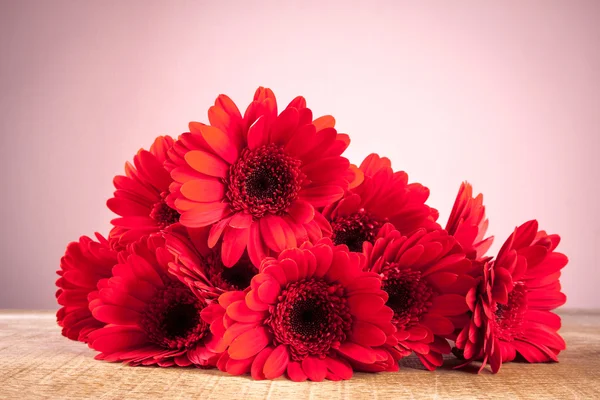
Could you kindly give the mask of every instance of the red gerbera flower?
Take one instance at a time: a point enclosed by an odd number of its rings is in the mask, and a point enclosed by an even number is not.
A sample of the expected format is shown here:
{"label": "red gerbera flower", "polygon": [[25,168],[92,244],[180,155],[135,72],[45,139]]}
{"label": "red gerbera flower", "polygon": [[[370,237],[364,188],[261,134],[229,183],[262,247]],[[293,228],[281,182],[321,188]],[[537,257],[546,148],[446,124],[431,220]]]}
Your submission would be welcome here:
{"label": "red gerbera flower", "polygon": [[99,281],[106,278],[110,277],[112,268],[117,262],[117,253],[111,249],[107,240],[96,232],[97,242],[85,236],[81,237],[78,242],[72,242],[68,245],[65,253],[60,262],[60,270],[56,271],[60,277],[56,282],[58,289],[56,293],[58,304],[62,306],[57,313],[57,321],[62,328],[62,334],[70,339],[86,342],[88,334],[94,330],[103,327],[104,323],[94,318],[89,310],[89,302],[94,296]]}
{"label": "red gerbera flower", "polygon": [[186,229],[182,226],[165,231],[166,248],[175,256],[175,260],[169,264],[171,273],[176,276],[200,297],[216,297],[223,292],[233,290],[244,290],[250,286],[251,279],[259,272],[250,260],[246,252],[242,256],[232,267],[224,267],[218,248],[209,248],[207,244],[208,229]]}
{"label": "red gerbera flower", "polygon": [[463,182],[461,185],[445,229],[458,241],[469,259],[474,260],[481,260],[493,243],[493,236],[487,238],[483,238],[487,230],[489,222],[485,215],[485,207],[483,204],[483,194],[478,194],[474,199],[472,187],[468,182]]}
{"label": "red gerbera flower", "polygon": [[111,220],[114,226],[109,236],[110,242],[115,242],[122,246],[137,240],[143,236],[159,231],[179,221],[179,213],[167,205],[165,201],[172,180],[169,173],[164,166],[168,151],[174,143],[173,139],[167,135],[156,138],[149,151],[141,149],[133,159],[133,165],[127,162],[125,166],[126,176],[115,176],[114,181],[115,190],[114,197],[107,201],[108,208],[122,217]]}
{"label": "red gerbera flower", "polygon": [[334,120],[330,115],[313,120],[312,113],[302,97],[297,97],[278,116],[275,96],[270,89],[259,88],[243,117],[234,103],[226,96],[220,95],[209,111],[210,126],[192,121],[189,126],[191,132],[182,134],[170,153],[173,183],[169,203],[181,213],[180,223],[189,228],[210,227],[209,246],[215,247],[222,235],[221,256],[225,267],[233,266],[247,249],[249,257],[257,267],[266,255],[299,245],[306,240],[319,240],[324,229],[328,233],[329,225],[314,208],[323,207],[342,197],[352,176],[348,160],[340,156],[349,143],[349,137],[334,130]]}
{"label": "red gerbera flower", "polygon": [[99,291],[96,299],[90,302],[90,308],[94,317],[108,325],[91,333],[89,337],[89,346],[101,353],[95,358],[110,361],[123,361],[132,365],[187,366],[194,364],[200,366],[213,365],[218,356],[204,348],[204,341],[210,338],[209,326],[200,318],[200,313],[207,305],[206,300],[193,294],[191,290],[168,272],[168,263],[174,259],[164,247],[164,239],[155,234],[129,245],[129,255],[125,260],[114,267],[112,276]]}
{"label": "red gerbera flower", "polygon": [[214,351],[225,351],[217,364],[219,368],[232,374],[250,373],[254,379],[274,379],[285,373],[294,381],[310,380],[315,381],[348,379],[352,376],[353,368],[363,370],[395,370],[397,365],[391,353],[380,347],[387,343],[394,331],[391,321],[392,311],[384,305],[387,297],[376,274],[361,271],[361,255],[348,252],[341,247],[334,247],[329,239],[323,239],[313,247],[306,243],[301,249],[284,250],[277,259],[268,258],[261,264],[261,273],[253,278],[250,290],[229,292],[220,296],[217,304],[210,305],[201,313],[204,320],[210,324],[216,340],[206,345]]}
{"label": "red gerbera flower", "polygon": [[560,317],[550,311],[566,303],[566,296],[562,293],[559,280],[562,268],[569,262],[565,255],[554,251],[560,241],[559,235],[549,235],[542,231],[538,231],[538,222],[533,220],[516,228],[514,232],[503,245],[496,260],[484,265],[483,276],[479,284],[469,292],[468,303],[472,313],[471,322],[467,324],[456,339],[456,346],[467,361],[465,365],[475,360],[482,360],[480,371],[489,363],[493,372],[497,373],[503,362],[513,361],[518,354],[528,362],[537,362],[558,361],[557,356],[565,347],[565,342],[557,332],[561,325]]}
{"label": "red gerbera flower", "polygon": [[370,154],[362,163],[359,169],[364,173],[364,181],[357,187],[352,189],[346,193],[343,199],[326,207],[323,213],[332,226],[332,239],[335,244],[345,244],[351,251],[360,252],[364,242],[373,243],[379,231],[384,224],[389,222],[398,230],[404,234],[409,234],[420,228],[429,230],[440,229],[436,221],[439,213],[425,204],[430,190],[418,183],[408,183],[408,175],[403,171],[393,172],[389,159],[380,157],[376,154]]}
{"label": "red gerbera flower", "polygon": [[394,312],[392,321],[397,329],[395,336],[398,349],[404,357],[414,351],[426,368],[432,370],[442,365],[443,359],[442,354],[450,353],[450,347],[446,339],[452,335],[456,328],[463,328],[467,311],[466,294],[475,283],[475,279],[468,274],[472,265],[454,238],[442,230],[427,232],[422,228],[409,236],[403,236],[389,224],[385,224],[374,244],[365,242],[364,253],[367,258],[367,269],[378,274],[382,280],[382,287],[389,296],[387,304]]}

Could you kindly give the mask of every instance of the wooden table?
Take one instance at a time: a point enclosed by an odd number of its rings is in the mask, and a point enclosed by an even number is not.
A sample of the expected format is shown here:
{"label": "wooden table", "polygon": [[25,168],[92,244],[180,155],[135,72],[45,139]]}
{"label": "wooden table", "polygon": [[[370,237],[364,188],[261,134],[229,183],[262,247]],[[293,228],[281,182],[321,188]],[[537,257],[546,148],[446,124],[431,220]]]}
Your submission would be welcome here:
{"label": "wooden table", "polygon": [[350,381],[313,383],[309,382],[297,383],[282,379],[274,381],[253,381],[247,377],[231,377],[217,370],[205,370],[186,368],[131,367],[93,360],[94,352],[85,345],[68,340],[60,335],[53,313],[43,312],[0,311],[0,399],[84,399],[148,399],[152,398],[175,399],[279,399],[290,398],[333,399],[337,398],[352,399],[450,398],[470,399],[506,398],[543,399],[600,399],[600,312],[562,312],[563,326],[561,331],[569,348],[560,355],[561,363],[532,365],[517,363],[505,364],[497,376],[487,372],[478,375],[471,372],[453,370],[449,367],[433,372],[424,371],[412,356],[401,361],[401,372],[376,374],[357,373]]}

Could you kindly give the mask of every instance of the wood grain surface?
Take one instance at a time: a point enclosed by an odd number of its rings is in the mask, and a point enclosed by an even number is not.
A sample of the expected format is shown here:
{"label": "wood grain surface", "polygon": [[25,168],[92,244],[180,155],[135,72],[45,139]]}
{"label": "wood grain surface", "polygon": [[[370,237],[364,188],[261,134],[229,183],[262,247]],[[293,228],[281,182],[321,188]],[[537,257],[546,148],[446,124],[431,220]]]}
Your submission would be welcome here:
{"label": "wood grain surface", "polygon": [[191,368],[132,367],[93,360],[94,352],[81,343],[73,342],[61,336],[53,314],[48,312],[32,312],[0,311],[0,399],[149,399],[153,398],[172,399],[304,399],[416,399],[421,398],[452,399],[600,399],[600,312],[562,312],[563,326],[561,332],[567,343],[568,349],[560,355],[560,363],[531,365],[522,363],[505,364],[497,375],[485,372],[478,375],[473,372],[452,370],[453,359],[448,360],[449,366],[434,372],[425,371],[413,357],[402,360],[400,372],[375,374],[357,373],[350,381],[313,383],[309,382],[296,383],[283,379],[272,381],[254,381],[247,377],[232,377],[218,371]]}

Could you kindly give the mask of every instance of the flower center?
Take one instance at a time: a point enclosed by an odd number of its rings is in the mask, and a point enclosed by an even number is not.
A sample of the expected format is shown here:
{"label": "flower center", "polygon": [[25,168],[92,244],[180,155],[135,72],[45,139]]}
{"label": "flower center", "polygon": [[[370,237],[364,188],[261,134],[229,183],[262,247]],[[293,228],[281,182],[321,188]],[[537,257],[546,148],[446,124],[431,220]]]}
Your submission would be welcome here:
{"label": "flower center", "polygon": [[332,228],[332,240],[336,245],[344,244],[348,247],[350,251],[357,252],[361,252],[365,241],[373,243],[382,223],[369,214],[363,208],[358,212],[347,216],[339,217],[333,220],[331,224]]}
{"label": "flower center", "polygon": [[253,265],[246,252],[244,253],[238,262],[233,267],[224,267],[219,251],[212,251],[204,260],[207,267],[207,276],[214,287],[227,291],[232,290],[243,290],[250,286],[251,279],[258,273],[258,269]]}
{"label": "flower center", "polygon": [[256,218],[261,218],[267,213],[279,215],[286,210],[297,197],[305,176],[300,170],[301,162],[296,159],[285,154],[282,148],[273,144],[262,146],[253,150],[245,149],[237,161],[230,169],[227,195],[234,210],[239,211],[245,210]]}
{"label": "flower center", "polygon": [[431,299],[433,292],[430,286],[422,279],[420,271],[410,271],[394,268],[385,271],[382,283],[382,289],[388,293],[388,299],[387,304],[394,312],[393,322],[398,327],[404,328],[409,327],[420,320],[421,316],[426,312],[431,303]]}
{"label": "flower center", "polygon": [[280,301],[275,307],[267,321],[274,333],[276,342],[289,345],[292,360],[299,361],[310,355],[321,357],[325,357],[331,349],[338,348],[341,342],[345,340],[347,333],[351,330],[352,319],[343,289],[339,284],[333,285],[319,279],[309,279],[289,284],[282,292]]}
{"label": "flower center", "polygon": [[168,193],[164,192],[161,195],[161,199],[153,205],[150,215],[150,217],[156,221],[160,228],[164,228],[169,226],[179,221],[180,215],[178,212],[167,205],[165,199]]}
{"label": "flower center", "polygon": [[495,331],[498,338],[505,341],[511,341],[515,338],[520,336],[522,332],[522,327],[524,320],[524,315],[527,310],[526,290],[524,284],[520,283],[516,283],[513,289],[509,294],[507,304],[503,304],[497,303],[495,314]]}
{"label": "flower center", "polygon": [[149,304],[141,318],[141,325],[147,333],[150,340],[162,347],[172,349],[190,348],[201,340],[208,331],[208,326],[200,317],[200,312],[206,305],[205,301],[195,297],[188,288],[178,282],[171,282],[157,292],[154,298]]}

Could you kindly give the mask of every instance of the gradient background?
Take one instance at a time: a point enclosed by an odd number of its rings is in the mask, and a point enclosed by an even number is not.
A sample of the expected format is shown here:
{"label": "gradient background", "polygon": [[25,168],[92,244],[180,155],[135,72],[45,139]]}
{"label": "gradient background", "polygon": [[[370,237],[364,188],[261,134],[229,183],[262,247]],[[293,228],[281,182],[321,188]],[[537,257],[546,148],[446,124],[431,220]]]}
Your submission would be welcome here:
{"label": "gradient background", "polygon": [[542,228],[564,237],[559,249],[571,258],[562,280],[570,308],[599,308],[600,181],[600,1],[536,1],[344,2],[323,4],[319,2],[131,1],[0,0],[0,130],[1,212],[0,308],[54,309],[55,273],[67,243],[97,230],[106,235],[112,215],[104,204],[113,192],[112,178],[141,146],[148,147],[158,134],[180,135],[190,120],[207,121],[206,112],[218,93],[227,93],[244,109],[259,84],[273,88],[283,106],[299,93],[305,96],[316,115],[333,114],[339,130],[351,134],[353,142],[346,154],[355,164],[372,151],[390,157],[396,167],[431,189],[430,205],[438,208],[445,223],[461,180],[469,180],[485,197],[495,252],[517,224],[536,217]]}

